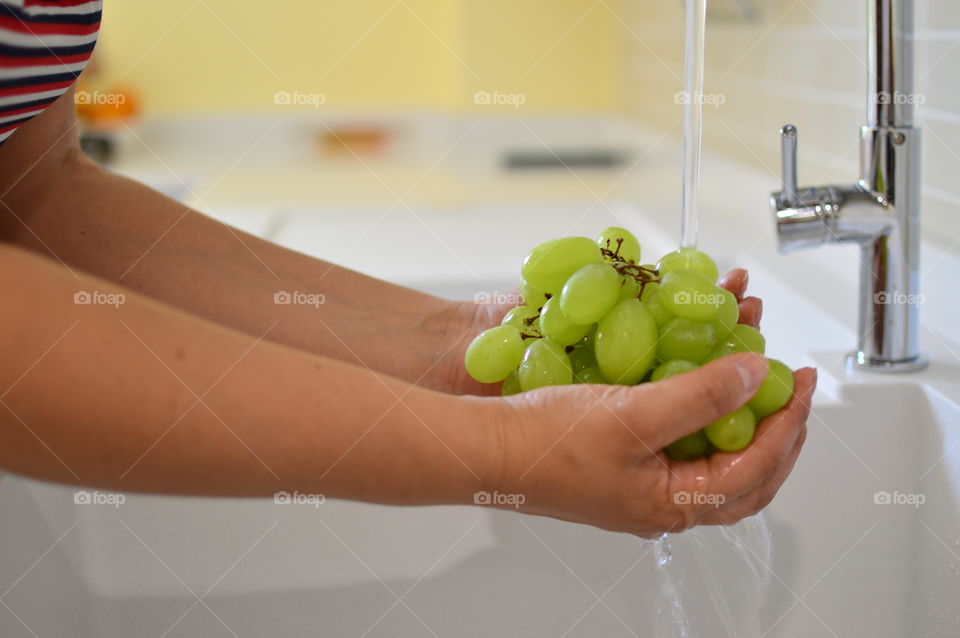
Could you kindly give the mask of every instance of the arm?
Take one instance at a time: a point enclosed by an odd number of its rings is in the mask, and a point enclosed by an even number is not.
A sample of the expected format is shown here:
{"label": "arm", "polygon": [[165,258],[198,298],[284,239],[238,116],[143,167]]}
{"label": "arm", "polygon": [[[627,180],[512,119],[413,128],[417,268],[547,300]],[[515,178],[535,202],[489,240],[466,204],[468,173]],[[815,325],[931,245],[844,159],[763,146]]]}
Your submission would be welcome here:
{"label": "arm", "polygon": [[[189,315],[87,275],[74,276],[56,263],[19,249],[0,245],[0,330],[4,355],[0,364],[0,467],[47,480],[135,491],[223,495],[267,495],[282,489],[387,503],[467,503],[496,471],[496,401],[440,394],[358,367],[256,338]],[[118,306],[74,304],[76,290],[126,293],[125,302]]]}
{"label": "arm", "polygon": [[[374,369],[411,382],[446,391],[473,389],[460,371],[464,346],[457,338],[476,313],[470,305],[447,301],[379,280],[279,247],[202,215],[142,185],[102,169],[86,159],[77,146],[72,90],[45,112],[21,128],[0,150],[0,192],[5,206],[0,207],[0,238],[63,261],[73,269],[83,270],[219,324],[257,336],[276,322],[268,338],[274,342]],[[282,290],[324,294],[323,306],[273,304],[274,294]]]}

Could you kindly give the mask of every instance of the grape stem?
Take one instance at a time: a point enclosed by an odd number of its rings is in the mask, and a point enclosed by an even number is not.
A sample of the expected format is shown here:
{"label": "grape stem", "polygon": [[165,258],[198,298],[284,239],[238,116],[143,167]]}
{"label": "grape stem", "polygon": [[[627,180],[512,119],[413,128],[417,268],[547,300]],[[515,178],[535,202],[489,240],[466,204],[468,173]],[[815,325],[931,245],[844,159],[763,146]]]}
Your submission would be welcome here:
{"label": "grape stem", "polygon": [[638,295],[638,299],[642,294],[647,283],[660,283],[659,272],[657,269],[649,268],[624,261],[619,253],[623,242],[623,238],[617,238],[616,242],[617,244],[615,250],[610,250],[610,240],[606,240],[606,246],[600,249],[603,256],[611,262],[611,266],[622,276],[633,278],[638,284],[640,289]]}

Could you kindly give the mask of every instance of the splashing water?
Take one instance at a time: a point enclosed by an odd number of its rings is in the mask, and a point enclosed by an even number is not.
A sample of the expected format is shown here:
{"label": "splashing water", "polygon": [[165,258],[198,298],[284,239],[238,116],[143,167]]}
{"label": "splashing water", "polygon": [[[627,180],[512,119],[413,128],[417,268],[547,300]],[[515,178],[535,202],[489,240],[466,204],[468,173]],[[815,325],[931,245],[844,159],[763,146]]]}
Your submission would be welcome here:
{"label": "splashing water", "polygon": [[681,535],[666,535],[655,541],[654,548],[660,585],[660,594],[655,635],[659,638],[721,638],[757,638],[761,636],[760,613],[770,582],[772,551],[771,535],[765,517],[761,513],[733,525],[691,530]]}

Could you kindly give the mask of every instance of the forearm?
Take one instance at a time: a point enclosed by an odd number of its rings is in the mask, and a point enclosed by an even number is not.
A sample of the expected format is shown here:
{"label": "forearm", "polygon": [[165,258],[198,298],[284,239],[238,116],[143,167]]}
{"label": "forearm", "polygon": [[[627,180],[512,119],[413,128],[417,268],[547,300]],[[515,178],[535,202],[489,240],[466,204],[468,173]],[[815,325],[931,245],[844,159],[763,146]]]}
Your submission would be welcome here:
{"label": "forearm", "polygon": [[[464,503],[496,472],[496,401],[443,395],[345,363],[313,355],[217,326],[86,275],[75,278],[57,265],[15,249],[0,247],[0,287],[5,299],[0,315],[5,355],[0,367],[3,406],[0,410],[0,465],[11,471],[45,479],[121,490],[224,495],[265,495],[283,489],[385,503]],[[118,306],[73,304],[73,293],[79,289],[126,293],[125,303]]]}
{"label": "forearm", "polygon": [[[230,227],[194,211],[142,185],[106,171],[82,159],[68,163],[38,196],[25,199],[15,211],[26,225],[13,227],[12,241],[42,253],[48,250],[72,267],[82,269],[212,321],[255,335],[276,323],[268,338],[278,343],[371,368],[415,383],[425,375],[428,387],[435,376],[429,374],[451,343],[450,326],[456,322],[459,305],[382,281],[291,251]],[[323,301],[319,306],[308,303],[276,304],[275,295],[281,291],[314,295],[298,301]]]}

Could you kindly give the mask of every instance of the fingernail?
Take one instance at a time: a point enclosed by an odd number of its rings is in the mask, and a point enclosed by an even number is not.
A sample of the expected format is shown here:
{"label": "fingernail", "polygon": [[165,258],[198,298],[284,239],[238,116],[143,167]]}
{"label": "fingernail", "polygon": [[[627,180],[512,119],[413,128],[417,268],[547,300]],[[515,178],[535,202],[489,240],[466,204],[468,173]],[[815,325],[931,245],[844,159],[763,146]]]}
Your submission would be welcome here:
{"label": "fingernail", "polygon": [[736,357],[735,366],[741,378],[743,388],[745,392],[752,392],[762,383],[766,376],[768,368],[767,362],[765,358],[757,354],[750,354],[752,355]]}

